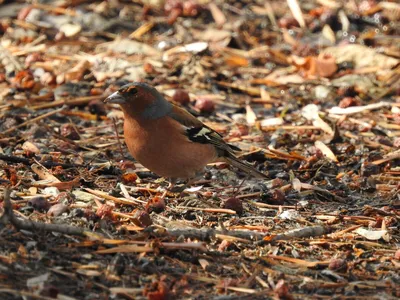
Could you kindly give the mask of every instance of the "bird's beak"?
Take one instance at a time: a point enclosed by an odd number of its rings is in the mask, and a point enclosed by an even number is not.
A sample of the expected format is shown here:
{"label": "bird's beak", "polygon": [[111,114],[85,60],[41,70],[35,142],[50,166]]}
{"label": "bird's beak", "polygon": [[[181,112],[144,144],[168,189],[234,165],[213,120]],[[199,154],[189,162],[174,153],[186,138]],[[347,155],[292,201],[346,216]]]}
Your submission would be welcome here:
{"label": "bird's beak", "polygon": [[126,103],[126,102],[125,98],[117,91],[118,92],[115,92],[109,96],[103,101],[106,103],[124,104]]}

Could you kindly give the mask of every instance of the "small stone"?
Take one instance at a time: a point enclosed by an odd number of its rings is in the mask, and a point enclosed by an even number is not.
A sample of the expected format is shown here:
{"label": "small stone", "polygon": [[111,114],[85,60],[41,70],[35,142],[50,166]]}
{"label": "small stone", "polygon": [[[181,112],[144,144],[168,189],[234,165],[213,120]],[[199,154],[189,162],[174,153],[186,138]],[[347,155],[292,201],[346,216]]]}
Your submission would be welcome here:
{"label": "small stone", "polygon": [[190,96],[189,96],[188,92],[182,89],[177,89],[179,90],[176,90],[173,96],[173,100],[178,103],[182,105],[186,105],[189,104],[190,100]]}
{"label": "small stone", "polygon": [[113,207],[109,205],[105,204],[99,206],[96,212],[96,216],[97,216],[102,219],[106,218],[110,218],[112,215]]}
{"label": "small stone", "polygon": [[61,135],[69,139],[74,140],[79,140],[80,138],[80,136],[76,128],[76,127],[71,124],[64,124],[60,127],[60,131]]}
{"label": "small stone", "polygon": [[397,250],[394,255],[394,257],[395,259],[400,261],[400,249],[397,249]]}
{"label": "small stone", "polygon": [[343,271],[347,270],[347,264],[346,260],[338,258],[335,258],[331,260],[329,264],[329,269],[333,271]]}
{"label": "small stone", "polygon": [[289,287],[286,281],[282,279],[280,279],[276,285],[274,289],[274,291],[278,296],[279,299],[292,299],[292,297],[289,292]]}
{"label": "small stone", "polygon": [[89,111],[93,114],[100,116],[104,116],[107,114],[106,111],[105,105],[102,101],[96,100],[92,100],[88,105]]}
{"label": "small stone", "polygon": [[322,100],[326,99],[329,95],[330,93],[330,89],[328,87],[321,85],[317,85],[314,90],[314,94],[316,98]]}
{"label": "small stone", "polygon": [[198,109],[202,112],[210,113],[214,111],[215,109],[215,103],[210,99],[200,97],[196,99],[195,107]]}
{"label": "small stone", "polygon": [[46,211],[49,209],[50,205],[50,204],[45,198],[41,196],[31,198],[28,202],[28,204],[36,210],[41,211]]}
{"label": "small stone", "polygon": [[65,205],[61,203],[59,203],[49,207],[51,208],[47,211],[47,215],[53,216],[56,217],[62,215],[63,213],[68,211],[68,206]]}
{"label": "small stone", "polygon": [[147,202],[145,207],[147,212],[149,213],[153,212],[158,213],[160,213],[164,211],[166,206],[163,198],[158,196],[156,196],[152,198]]}
{"label": "small stone", "polygon": [[345,97],[340,101],[338,106],[342,108],[346,108],[352,106],[358,106],[360,104],[358,100],[356,98],[352,97]]}
{"label": "small stone", "polygon": [[125,184],[135,184],[138,177],[136,173],[130,172],[125,172],[121,177],[122,182]]}
{"label": "small stone", "polygon": [[51,196],[57,197],[60,193],[60,192],[57,187],[46,187],[43,192],[44,194],[49,195],[53,195]]}
{"label": "small stone", "polygon": [[223,208],[228,209],[234,210],[239,215],[243,213],[243,205],[241,200],[235,197],[233,197],[226,199],[223,203]]}
{"label": "small stone", "polygon": [[62,32],[63,33],[65,37],[70,37],[74,36],[79,33],[82,29],[81,25],[77,24],[67,23],[65,24],[63,24],[60,28],[60,32]]}
{"label": "small stone", "polygon": [[133,220],[136,225],[143,227],[147,227],[151,225],[152,225],[152,221],[149,215],[146,211],[142,210],[136,210],[134,214],[134,220]]}

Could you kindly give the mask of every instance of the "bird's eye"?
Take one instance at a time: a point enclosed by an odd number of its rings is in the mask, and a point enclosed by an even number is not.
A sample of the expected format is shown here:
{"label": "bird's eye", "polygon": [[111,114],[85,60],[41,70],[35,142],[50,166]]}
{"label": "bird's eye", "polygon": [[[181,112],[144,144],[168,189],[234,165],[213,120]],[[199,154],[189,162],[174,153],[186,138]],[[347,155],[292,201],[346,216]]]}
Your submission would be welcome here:
{"label": "bird's eye", "polygon": [[134,95],[138,93],[138,89],[137,88],[133,86],[128,86],[130,87],[127,87],[122,90],[120,90],[121,93],[126,94]]}
{"label": "bird's eye", "polygon": [[137,94],[138,91],[136,87],[129,87],[128,89],[128,93],[132,95]]}

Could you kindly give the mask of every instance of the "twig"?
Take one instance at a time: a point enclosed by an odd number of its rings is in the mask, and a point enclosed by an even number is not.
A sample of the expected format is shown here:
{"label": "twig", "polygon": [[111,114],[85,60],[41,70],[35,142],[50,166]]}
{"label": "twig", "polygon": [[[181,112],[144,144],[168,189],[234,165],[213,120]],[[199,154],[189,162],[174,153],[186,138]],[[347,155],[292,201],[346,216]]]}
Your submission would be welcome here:
{"label": "twig", "polygon": [[[19,71],[23,69],[23,68],[17,59],[11,54],[9,50],[5,48],[1,45],[0,46],[0,53],[8,58],[11,62],[16,70]],[[1,59],[1,54],[0,57]]]}
{"label": "twig", "polygon": [[[153,247],[147,246],[148,242],[138,241],[134,244],[141,244],[145,246],[129,245],[125,245],[114,247],[115,248],[97,250],[96,253],[101,254],[121,253],[148,252],[154,252],[155,250]],[[167,249],[171,249],[194,250],[198,250],[204,252],[208,251],[204,243],[198,242],[177,243],[171,242],[162,242],[156,245],[156,247]]]}
{"label": "twig", "polygon": [[[24,158],[15,156],[10,156],[2,154],[0,154],[0,160],[3,160],[8,162],[17,163],[22,163],[27,165],[31,165],[35,162],[31,159]],[[84,167],[84,165],[76,164],[69,164],[54,162],[41,162],[41,165],[45,166],[47,168],[51,167],[60,166],[64,168],[69,168]],[[40,157],[38,157],[38,160],[40,160]]]}
{"label": "twig", "polygon": [[122,159],[124,158],[124,155],[120,139],[117,126],[115,118],[112,118],[112,120],[113,124],[117,139],[117,141],[119,149]]}
{"label": "twig", "polygon": [[273,241],[280,240],[289,240],[303,238],[307,238],[311,237],[320,236],[329,233],[331,229],[329,227],[323,226],[310,226],[312,227],[308,227],[291,230],[288,231],[271,237]]}
{"label": "twig", "polygon": [[400,159],[400,151],[396,151],[391,153],[390,153],[386,155],[385,156],[384,158],[374,161],[370,164],[376,165],[379,165],[386,162],[391,160]]}
{"label": "twig", "polygon": [[[239,242],[258,241],[257,243],[264,244],[273,241],[298,239],[319,236],[329,233],[332,230],[328,227],[322,226],[313,226],[289,231],[283,233],[265,238],[267,234],[253,231],[224,231],[212,229],[197,229],[193,228],[187,229],[166,229],[167,234],[176,237],[182,236],[186,238],[197,239],[197,240],[208,241],[216,238],[221,239],[226,239]],[[151,232],[155,230],[155,227],[149,227],[144,230],[144,232]]]}
{"label": "twig", "polygon": [[0,295],[3,294],[11,294],[15,296],[18,296],[26,298],[44,300],[52,300],[55,298],[51,297],[47,297],[36,294],[29,292],[18,290],[9,289],[3,288],[5,289],[0,289]]}
{"label": "twig", "polygon": [[183,206],[179,206],[175,208],[177,208],[191,210],[202,211],[212,213],[221,213],[232,214],[236,214],[236,211],[230,209],[216,208],[203,208],[193,207]]}
{"label": "twig", "polygon": [[[211,240],[219,236],[228,236],[236,238],[244,239],[249,240],[261,240],[265,235],[265,234],[252,231],[224,231],[212,229],[211,228],[207,229],[199,229],[192,228],[188,229],[167,229],[167,234],[176,237],[185,236],[183,237],[188,238],[195,239],[205,241]],[[155,227],[149,227],[144,230],[144,232],[151,232],[159,228]]]}
{"label": "twig", "polygon": [[53,115],[58,113],[65,109],[64,108],[60,108],[60,109],[43,114],[37,117],[26,121],[20,124],[2,132],[1,135],[3,135],[3,136],[12,132],[19,128],[23,127],[31,123],[35,123],[35,122]]}
{"label": "twig", "polygon": [[91,188],[85,188],[85,190],[89,193],[102,198],[113,201],[113,202],[121,204],[137,206],[139,202],[140,203],[143,204],[148,202],[140,200],[131,197],[129,199],[120,197],[121,198],[119,198],[109,195],[106,193],[102,191],[90,189]]}
{"label": "twig", "polygon": [[53,108],[59,106],[63,106],[64,104],[70,106],[79,105],[83,105],[93,100],[99,100],[105,98],[105,96],[101,95],[98,95],[94,96],[86,96],[80,97],[73,99],[62,99],[50,102],[50,103],[39,104],[39,105],[34,106],[30,107],[35,110],[43,109],[48,108]]}
{"label": "twig", "polygon": [[301,183],[301,188],[304,189],[308,190],[312,190],[316,192],[319,192],[323,194],[331,196],[333,199],[334,200],[338,202],[344,203],[346,202],[345,199],[337,195],[336,195],[329,191],[310,184],[305,183]]}
{"label": "twig", "polygon": [[294,209],[298,208],[296,206],[284,205],[275,205],[269,204],[258,202],[252,202],[255,206],[265,208],[276,209],[278,210],[284,208],[290,209]]}
{"label": "twig", "polygon": [[34,8],[42,10],[56,14],[62,14],[70,16],[75,16],[77,15],[76,11],[66,8],[60,7],[56,7],[52,5],[48,5],[37,3],[36,3],[32,5]]}
{"label": "twig", "polygon": [[50,224],[32,221],[30,220],[22,220],[18,218],[14,215],[13,208],[10,199],[11,189],[5,189],[4,193],[4,197],[3,206],[4,212],[2,216],[0,216],[0,223],[5,225],[9,223],[19,230],[38,231],[44,231],[57,232],[65,234],[81,236],[85,236],[91,233],[85,231],[83,228],[71,226],[63,224]]}

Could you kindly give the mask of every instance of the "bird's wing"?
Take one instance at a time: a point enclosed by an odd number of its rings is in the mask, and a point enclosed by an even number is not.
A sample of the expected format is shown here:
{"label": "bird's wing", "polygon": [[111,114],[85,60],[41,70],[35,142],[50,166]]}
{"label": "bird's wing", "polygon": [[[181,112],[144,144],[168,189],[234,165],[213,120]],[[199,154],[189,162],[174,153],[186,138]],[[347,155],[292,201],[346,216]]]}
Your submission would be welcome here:
{"label": "bird's wing", "polygon": [[172,118],[183,126],[185,130],[185,133],[190,140],[194,142],[213,145],[215,147],[220,158],[247,173],[259,178],[265,179],[268,178],[267,174],[262,173],[257,170],[250,164],[239,159],[235,156],[234,152],[241,151],[241,149],[233,145],[227,143],[223,140],[221,135],[201,122],[195,117],[185,110],[174,105],[168,116]]}
{"label": "bird's wing", "polygon": [[192,142],[207,144],[211,144],[215,146],[220,156],[225,156],[232,155],[234,151],[241,151],[241,149],[233,145],[227,143],[223,140],[221,135],[215,131],[204,124],[191,114],[185,110],[174,105],[169,115],[169,116],[185,127],[185,133]]}

